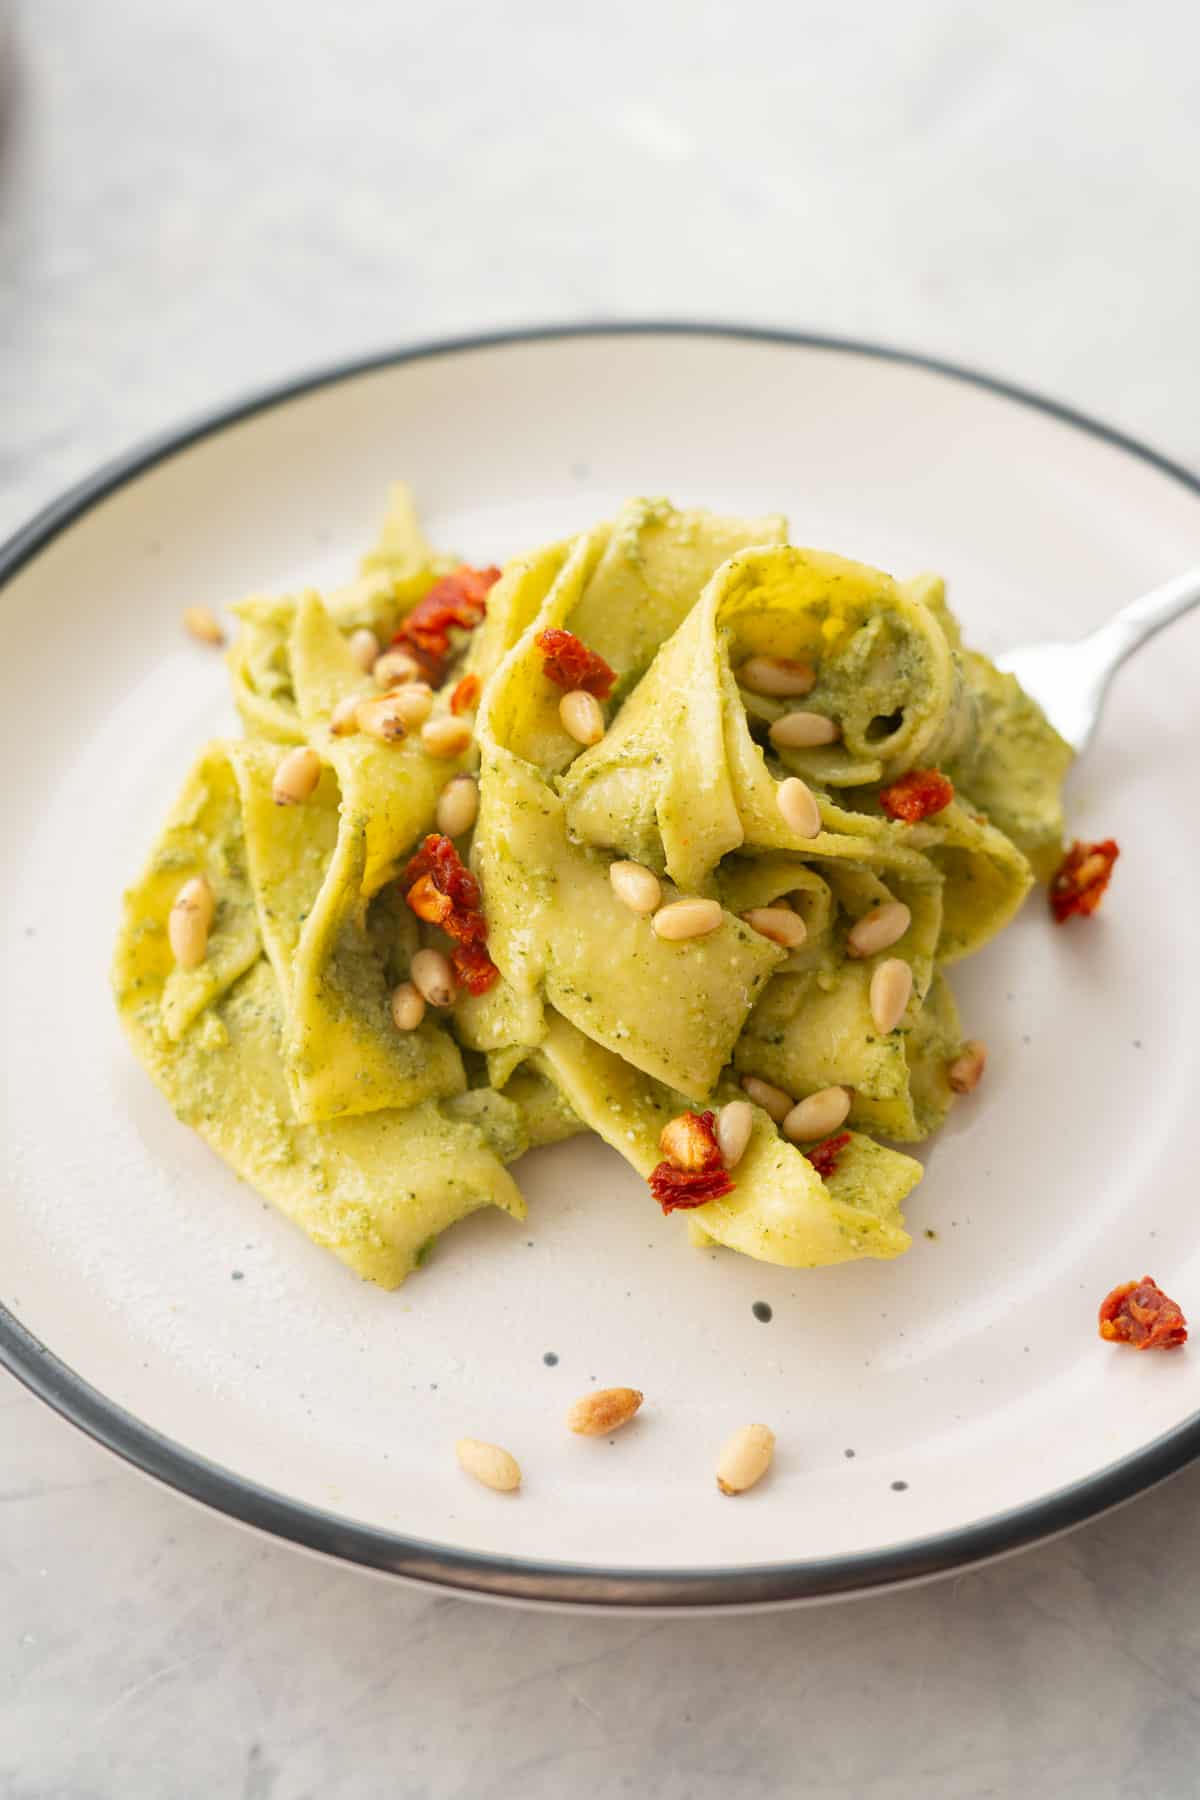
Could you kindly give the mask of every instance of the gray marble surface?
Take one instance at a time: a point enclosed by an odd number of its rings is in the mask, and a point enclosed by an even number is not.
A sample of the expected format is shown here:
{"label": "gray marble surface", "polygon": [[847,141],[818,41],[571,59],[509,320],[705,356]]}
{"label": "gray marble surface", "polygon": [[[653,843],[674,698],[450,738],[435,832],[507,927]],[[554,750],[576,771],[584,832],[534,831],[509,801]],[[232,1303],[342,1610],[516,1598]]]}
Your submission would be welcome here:
{"label": "gray marble surface", "polygon": [[[991,9],[930,0],[799,3],[620,0],[592,9],[516,0],[503,7],[261,0],[24,0],[7,51],[0,170],[0,534],[99,460],[185,415],[312,364],[416,338],[551,318],[661,315],[744,319],[884,339],[960,359],[1048,390],[1200,464],[1200,360],[1195,356],[1200,225],[1200,25],[1177,0],[1145,0],[1137,7],[1026,0]],[[1200,1782],[1200,1469],[1059,1543],[951,1582],[849,1606],[768,1617],[676,1622],[521,1615],[385,1585],[251,1537],[151,1487],[4,1381],[0,1386],[0,1791],[6,1800],[179,1795],[464,1797],[593,1795],[756,1796],[1192,1796]]]}

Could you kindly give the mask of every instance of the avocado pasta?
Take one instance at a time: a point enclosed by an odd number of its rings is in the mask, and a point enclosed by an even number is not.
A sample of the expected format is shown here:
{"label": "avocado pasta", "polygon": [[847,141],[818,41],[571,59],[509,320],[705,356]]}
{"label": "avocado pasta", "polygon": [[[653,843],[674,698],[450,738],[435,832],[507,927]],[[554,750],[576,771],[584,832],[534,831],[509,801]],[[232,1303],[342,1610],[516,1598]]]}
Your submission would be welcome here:
{"label": "avocado pasta", "polygon": [[739,519],[637,499],[609,521],[485,572],[429,548],[406,488],[395,487],[379,540],[346,588],[243,600],[228,666],[243,736],[203,746],[125,903],[113,971],[117,1006],[135,1052],[176,1110],[236,1172],[363,1278],[395,1288],[444,1229],[482,1206],[525,1215],[510,1168],[527,1150],[588,1130],[650,1183],[644,1203],[687,1212],[685,1237],[797,1269],[901,1254],[909,1245],[901,1210],[922,1169],[903,1149],[942,1124],[970,1058],[945,970],[1001,932],[1062,850],[1061,786],[1071,753],[1015,681],[964,645],[937,577],[904,581],[826,552],[794,547],[778,516]]}

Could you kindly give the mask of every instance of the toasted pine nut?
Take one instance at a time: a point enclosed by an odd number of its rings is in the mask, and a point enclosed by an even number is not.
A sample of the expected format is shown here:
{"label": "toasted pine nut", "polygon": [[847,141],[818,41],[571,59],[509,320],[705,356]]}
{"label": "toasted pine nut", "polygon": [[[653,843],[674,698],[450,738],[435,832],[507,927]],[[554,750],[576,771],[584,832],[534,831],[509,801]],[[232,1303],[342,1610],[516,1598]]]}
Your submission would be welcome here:
{"label": "toasted pine nut", "polygon": [[272,797],[276,805],[292,805],[302,803],[312,796],[320,780],[321,762],[317,752],[308,746],[297,746],[283,756],[276,767],[272,787]]}
{"label": "toasted pine nut", "polygon": [[406,685],[389,690],[387,697],[392,704],[395,713],[409,730],[413,730],[424,724],[431,712],[433,701],[433,691],[426,683],[414,681]]}
{"label": "toasted pine nut", "polygon": [[436,810],[436,822],[439,831],[450,838],[459,837],[471,829],[477,819],[479,800],[479,788],[473,776],[463,774],[453,777],[440,794]]}
{"label": "toasted pine nut", "polygon": [[335,704],[330,716],[330,730],[334,736],[344,736],[358,731],[357,712],[361,695],[348,695]]}
{"label": "toasted pine nut", "polygon": [[853,958],[865,958],[891,947],[905,935],[911,924],[911,912],[907,905],[897,901],[888,901],[870,910],[857,921],[847,934],[847,952]]}
{"label": "toasted pine nut", "polygon": [[225,642],[225,633],[217,617],[209,607],[200,605],[186,607],[182,614],[182,622],[186,631],[198,641],[217,646]]}
{"label": "toasted pine nut", "polygon": [[850,1095],[844,1087],[834,1086],[816,1092],[794,1105],[781,1124],[784,1135],[792,1142],[811,1142],[825,1137],[839,1129],[849,1114],[851,1103]]}
{"label": "toasted pine nut", "polygon": [[208,937],[215,911],[215,895],[205,875],[196,875],[182,885],[168,916],[167,927],[168,940],[177,965],[184,969],[195,969],[204,961],[207,953]]}
{"label": "toasted pine nut", "polygon": [[951,1062],[947,1069],[947,1079],[952,1090],[960,1095],[972,1092],[978,1085],[985,1071],[987,1059],[987,1047],[980,1040],[971,1040],[965,1044],[960,1055]]}
{"label": "toasted pine nut", "polygon": [[676,1168],[686,1171],[693,1171],[703,1168],[711,1154],[711,1147],[706,1128],[695,1114],[684,1113],[669,1121],[660,1133],[659,1146],[665,1158]]}
{"label": "toasted pine nut", "polygon": [[743,663],[737,672],[737,681],[752,692],[769,697],[788,698],[806,696],[815,684],[816,676],[812,666],[804,661],[761,656],[755,656]]}
{"label": "toasted pine nut", "polygon": [[643,1392],[627,1387],[617,1387],[588,1393],[575,1403],[568,1412],[566,1422],[572,1432],[582,1435],[606,1435],[633,1419],[643,1400]]}
{"label": "toasted pine nut", "polygon": [[423,999],[433,1006],[444,1008],[452,1005],[456,996],[456,985],[451,965],[444,953],[432,948],[422,948],[414,954],[410,967],[411,982]]}
{"label": "toasted pine nut", "polygon": [[356,718],[359,730],[381,742],[398,743],[408,735],[402,711],[397,704],[398,693],[393,691],[381,695],[359,698],[356,710]]}
{"label": "toasted pine nut", "polygon": [[395,988],[391,996],[391,1010],[393,1021],[397,1029],[404,1032],[415,1030],[420,1025],[426,1010],[426,1000],[412,982],[404,982]]}
{"label": "toasted pine nut", "polygon": [[380,654],[380,646],[376,634],[368,628],[362,627],[353,631],[347,640],[347,647],[354,659],[365,672],[371,671]]}
{"label": "toasted pine nut", "polygon": [[793,949],[803,944],[807,936],[807,928],[803,919],[790,907],[779,905],[752,909],[741,915],[744,922],[756,932],[784,948]]}
{"label": "toasted pine nut", "polygon": [[840,728],[836,722],[819,713],[808,711],[793,711],[782,716],[771,725],[769,732],[770,741],[777,749],[800,749],[831,745],[841,737]]}
{"label": "toasted pine nut", "polygon": [[416,659],[403,650],[390,650],[378,655],[370,668],[377,686],[386,689],[414,680],[421,673]]}
{"label": "toasted pine nut", "polygon": [[742,1159],[749,1142],[753,1127],[753,1110],[747,1101],[730,1101],[722,1106],[718,1115],[715,1134],[724,1164],[727,1170],[734,1168]]}
{"label": "toasted pine nut", "polygon": [[724,915],[719,902],[707,899],[689,899],[672,902],[662,907],[653,915],[652,928],[660,938],[670,941],[682,941],[706,935],[721,927]]}
{"label": "toasted pine nut", "polygon": [[899,958],[889,958],[879,964],[872,974],[869,992],[871,1014],[877,1029],[885,1035],[898,1027],[911,997],[913,985],[913,972],[909,963]]}
{"label": "toasted pine nut", "polygon": [[718,1489],[727,1496],[736,1496],[754,1486],[766,1473],[772,1461],[776,1440],[773,1432],[763,1424],[752,1424],[742,1428],[727,1440],[718,1457],[716,1475]]}
{"label": "toasted pine nut", "polygon": [[767,1113],[777,1125],[782,1123],[796,1105],[793,1097],[777,1087],[751,1075],[744,1075],[741,1079],[741,1084],[749,1099]]}
{"label": "toasted pine nut", "polygon": [[472,728],[466,720],[447,715],[429,721],[422,726],[421,733],[422,746],[428,754],[441,759],[453,759],[465,751],[472,741]]}
{"label": "toasted pine nut", "polygon": [[604,737],[606,728],[603,711],[596,697],[582,688],[564,694],[559,704],[559,714],[564,730],[581,745],[590,746],[596,744]]}
{"label": "toasted pine nut", "polygon": [[456,1455],[460,1467],[483,1485],[496,1491],[509,1492],[517,1490],[521,1483],[521,1471],[519,1465],[509,1452],[501,1447],[471,1438],[462,1438],[456,1442]]}
{"label": "toasted pine nut", "polygon": [[616,861],[609,866],[609,877],[615,896],[628,908],[638,915],[649,915],[659,907],[661,900],[661,884],[652,871],[635,861]]}
{"label": "toasted pine nut", "polygon": [[786,825],[798,836],[811,839],[817,837],[821,830],[821,819],[817,801],[805,783],[797,777],[792,776],[785,779],[776,789],[777,805]]}

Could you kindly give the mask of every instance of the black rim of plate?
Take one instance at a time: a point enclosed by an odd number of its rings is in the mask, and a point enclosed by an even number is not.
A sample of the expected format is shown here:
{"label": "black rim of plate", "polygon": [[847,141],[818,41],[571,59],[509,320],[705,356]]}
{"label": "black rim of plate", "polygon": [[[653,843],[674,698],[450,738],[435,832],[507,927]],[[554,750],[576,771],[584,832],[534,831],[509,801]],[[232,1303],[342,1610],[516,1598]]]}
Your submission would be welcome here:
{"label": "black rim of plate", "polygon": [[[470,1595],[601,1609],[756,1606],[833,1598],[916,1581],[968,1567],[1050,1538],[1143,1492],[1200,1456],[1200,1412],[1131,1455],[1035,1502],[958,1529],[866,1553],[810,1561],[704,1569],[597,1568],[465,1551],[373,1528],[268,1490],[212,1463],[144,1424],[100,1393],[31,1334],[9,1310],[0,1305],[0,1364],[73,1424],[135,1467],[211,1509],[300,1546],[375,1570]],[[331,385],[415,361],[564,339],[636,336],[695,337],[826,351],[902,364],[983,389],[1063,422],[1138,458],[1199,496],[1200,476],[1120,431],[1012,383],[937,358],[874,343],[785,330],[697,322],[615,321],[533,327],[424,343],[345,362],[277,385],[218,409],[113,460],[46,507],[0,549],[0,588],[50,543],[109,495],[180,451],[241,421]]]}

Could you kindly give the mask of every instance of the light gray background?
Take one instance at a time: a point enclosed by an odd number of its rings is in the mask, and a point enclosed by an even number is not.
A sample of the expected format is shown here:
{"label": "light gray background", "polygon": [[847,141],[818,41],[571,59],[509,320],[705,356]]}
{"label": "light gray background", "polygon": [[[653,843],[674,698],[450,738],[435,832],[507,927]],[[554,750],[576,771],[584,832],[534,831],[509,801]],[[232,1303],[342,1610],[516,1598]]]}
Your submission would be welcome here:
{"label": "light gray background", "polygon": [[[872,337],[959,359],[1044,389],[1199,464],[1200,26],[1183,0],[1012,0],[990,9],[949,0],[831,0],[826,4],[507,0],[506,5],[288,0],[29,0],[15,12],[0,168],[0,535],[93,464],[177,418],[308,366],[412,339],[553,318],[664,316],[738,319]],[[663,1622],[522,1615],[401,1590],[256,1540],[148,1485],[0,1380],[0,1795],[16,1800],[105,1796],[400,1797],[616,1796],[1039,1796],[1171,1800],[1200,1790],[1200,1469],[1068,1539],[992,1569],[904,1595],[766,1618]]]}

